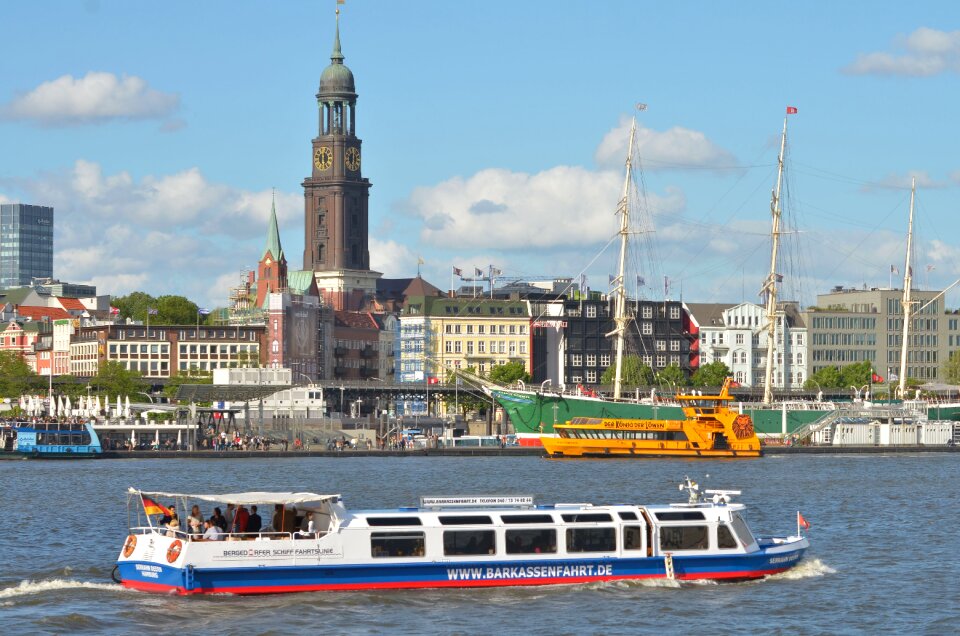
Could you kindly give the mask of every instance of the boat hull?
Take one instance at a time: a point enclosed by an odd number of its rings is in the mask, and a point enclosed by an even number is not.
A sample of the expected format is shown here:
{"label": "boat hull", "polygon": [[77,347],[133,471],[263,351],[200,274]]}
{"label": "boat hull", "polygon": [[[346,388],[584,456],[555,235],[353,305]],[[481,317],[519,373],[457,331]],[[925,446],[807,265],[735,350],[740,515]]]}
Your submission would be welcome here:
{"label": "boat hull", "polygon": [[[564,585],[612,581],[667,579],[667,565],[663,556],[631,559],[621,558],[503,561],[481,561],[413,563],[394,564],[316,565],[221,567],[208,568],[197,566],[175,567],[154,562],[123,560],[118,563],[120,583],[125,587],[144,591],[186,594],[224,593],[245,595],[321,591],[351,591],[397,589],[496,587],[545,585]],[[806,539],[800,539],[790,544],[780,545],[753,553],[727,556],[673,556],[674,579],[681,581],[709,580],[726,581],[757,579],[789,570],[800,562],[808,546]]]}

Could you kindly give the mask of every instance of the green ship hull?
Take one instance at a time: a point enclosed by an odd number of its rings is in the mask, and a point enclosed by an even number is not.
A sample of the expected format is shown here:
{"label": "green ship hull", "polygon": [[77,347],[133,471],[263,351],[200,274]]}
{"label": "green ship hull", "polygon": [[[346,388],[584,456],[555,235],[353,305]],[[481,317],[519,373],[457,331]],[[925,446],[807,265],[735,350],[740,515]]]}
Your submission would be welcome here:
{"label": "green ship hull", "polygon": [[[553,433],[553,424],[566,422],[575,417],[681,420],[685,417],[680,407],[668,404],[658,405],[630,402],[618,402],[597,398],[492,388],[491,394],[505,411],[516,432],[522,434]],[[812,408],[816,403],[792,403],[782,406],[765,407],[743,402],[742,411],[751,416],[757,435],[787,435],[832,413],[832,408]],[[948,406],[932,405],[928,408],[928,415],[931,419],[960,420],[960,405],[952,404]]]}

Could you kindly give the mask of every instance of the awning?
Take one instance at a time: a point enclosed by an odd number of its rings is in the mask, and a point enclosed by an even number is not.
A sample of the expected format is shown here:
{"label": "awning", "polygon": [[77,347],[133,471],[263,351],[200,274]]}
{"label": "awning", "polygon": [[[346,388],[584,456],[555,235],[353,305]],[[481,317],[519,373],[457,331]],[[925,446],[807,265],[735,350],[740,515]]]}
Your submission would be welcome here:
{"label": "awning", "polygon": [[130,487],[128,493],[134,495],[146,495],[150,497],[185,498],[218,503],[232,503],[236,505],[266,505],[312,503],[321,503],[329,501],[337,501],[342,497],[338,494],[328,495],[305,492],[257,492],[214,494],[195,494],[149,491],[143,491]]}

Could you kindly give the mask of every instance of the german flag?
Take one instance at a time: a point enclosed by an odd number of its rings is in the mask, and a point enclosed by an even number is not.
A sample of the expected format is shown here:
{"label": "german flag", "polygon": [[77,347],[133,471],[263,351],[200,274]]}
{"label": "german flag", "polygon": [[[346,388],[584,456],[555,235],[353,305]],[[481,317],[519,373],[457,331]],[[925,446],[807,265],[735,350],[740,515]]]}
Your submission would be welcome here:
{"label": "german flag", "polygon": [[148,515],[173,515],[172,510],[160,504],[145,496],[141,496],[145,512]]}

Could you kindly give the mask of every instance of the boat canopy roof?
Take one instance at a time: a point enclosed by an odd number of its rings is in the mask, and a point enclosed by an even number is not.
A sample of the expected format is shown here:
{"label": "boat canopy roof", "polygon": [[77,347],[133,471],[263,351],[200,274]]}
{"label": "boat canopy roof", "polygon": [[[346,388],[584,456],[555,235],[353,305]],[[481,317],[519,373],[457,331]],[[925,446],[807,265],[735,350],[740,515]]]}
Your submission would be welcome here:
{"label": "boat canopy roof", "polygon": [[197,494],[151,491],[143,491],[130,487],[128,493],[138,495],[146,495],[152,497],[186,498],[219,503],[231,503],[237,505],[264,505],[312,503],[321,503],[329,501],[339,501],[341,496],[337,494],[328,495],[305,492],[256,492],[213,494]]}

